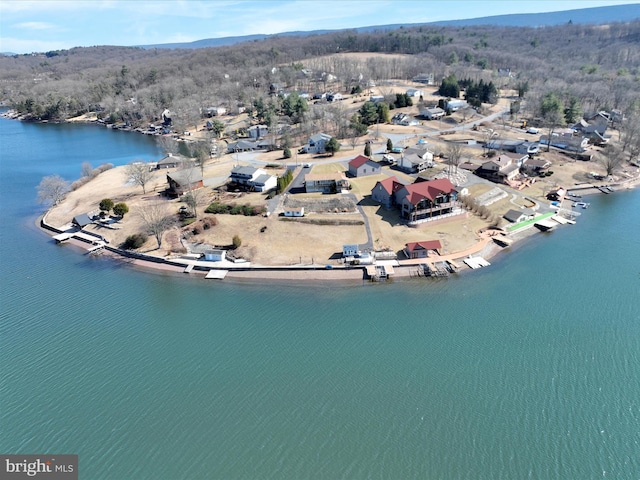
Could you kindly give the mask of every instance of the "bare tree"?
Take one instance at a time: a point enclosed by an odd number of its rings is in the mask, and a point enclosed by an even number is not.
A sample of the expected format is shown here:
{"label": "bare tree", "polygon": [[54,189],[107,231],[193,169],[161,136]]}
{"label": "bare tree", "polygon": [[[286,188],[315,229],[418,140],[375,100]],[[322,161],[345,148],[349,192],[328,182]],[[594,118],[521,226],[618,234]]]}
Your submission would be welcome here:
{"label": "bare tree", "polygon": [[144,226],[146,233],[154,236],[157,242],[158,246],[157,248],[160,249],[162,245],[162,238],[165,232],[173,226],[174,222],[174,218],[169,212],[166,204],[159,201],[146,205],[137,212],[138,217],[140,218]]}
{"label": "bare tree", "polygon": [[159,146],[165,154],[177,154],[179,151],[179,145],[176,140],[169,136],[158,136],[156,140]]}
{"label": "bare tree", "polygon": [[612,175],[616,169],[622,165],[623,161],[623,155],[622,151],[614,147],[608,147],[600,154],[598,159],[600,164],[604,167],[607,176]]}
{"label": "bare tree", "polygon": [[126,166],[125,172],[129,179],[129,180],[142,187],[144,195],[146,192],[146,184],[150,181],[153,176],[153,173],[150,168],[148,164],[143,162],[133,162]]}
{"label": "bare tree", "polygon": [[462,146],[458,143],[452,142],[448,143],[446,151],[447,157],[447,163],[449,166],[449,174],[454,173],[453,169],[455,166],[455,174],[458,170],[458,166],[461,162],[462,158]]}
{"label": "bare tree", "polygon": [[94,170],[90,162],[87,161],[82,163],[81,168],[81,176],[84,177],[89,177],[89,178],[94,176]]}
{"label": "bare tree", "polygon": [[63,200],[65,196],[70,190],[70,183],[58,175],[50,175],[52,176],[47,176],[42,179],[37,188],[38,196],[38,201],[41,203],[56,205]]}
{"label": "bare tree", "polygon": [[195,163],[200,169],[202,175],[204,178],[204,170],[206,165],[211,158],[211,149],[209,142],[194,142],[189,149],[191,157],[195,158]]}

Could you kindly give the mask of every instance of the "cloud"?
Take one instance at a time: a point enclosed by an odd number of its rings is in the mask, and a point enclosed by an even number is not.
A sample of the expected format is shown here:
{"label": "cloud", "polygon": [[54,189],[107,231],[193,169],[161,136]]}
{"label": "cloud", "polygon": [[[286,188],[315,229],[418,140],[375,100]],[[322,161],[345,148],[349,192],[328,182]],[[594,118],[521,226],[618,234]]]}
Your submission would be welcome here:
{"label": "cloud", "polygon": [[54,24],[46,22],[37,22],[33,21],[31,22],[24,22],[12,25],[14,28],[30,30],[49,30],[58,29],[58,26]]}
{"label": "cloud", "polygon": [[70,44],[58,41],[26,40],[8,37],[2,37],[0,40],[0,51],[5,52],[22,53],[43,52],[67,49],[73,47]]}

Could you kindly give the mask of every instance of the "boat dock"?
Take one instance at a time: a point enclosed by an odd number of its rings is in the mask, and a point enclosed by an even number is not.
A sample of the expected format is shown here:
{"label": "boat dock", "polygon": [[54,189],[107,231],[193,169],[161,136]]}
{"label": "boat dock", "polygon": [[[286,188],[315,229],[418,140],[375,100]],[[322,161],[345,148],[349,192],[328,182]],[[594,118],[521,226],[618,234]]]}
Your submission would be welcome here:
{"label": "boat dock", "polygon": [[228,270],[220,270],[212,269],[206,274],[205,278],[208,279],[216,279],[221,280],[225,278],[228,272]]}
{"label": "boat dock", "polygon": [[474,269],[478,269],[484,267],[490,266],[490,262],[481,257],[477,256],[478,257],[470,257],[466,258],[463,260],[465,264],[467,264],[470,268]]}
{"label": "boat dock", "polygon": [[388,280],[394,273],[393,266],[389,265],[367,265],[366,270],[367,276],[373,281],[377,281]]}

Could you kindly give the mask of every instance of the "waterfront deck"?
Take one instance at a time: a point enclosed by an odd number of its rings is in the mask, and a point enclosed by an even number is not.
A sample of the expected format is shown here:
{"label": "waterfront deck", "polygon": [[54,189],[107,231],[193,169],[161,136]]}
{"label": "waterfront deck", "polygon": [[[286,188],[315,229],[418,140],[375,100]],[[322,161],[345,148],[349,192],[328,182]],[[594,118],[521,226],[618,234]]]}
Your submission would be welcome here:
{"label": "waterfront deck", "polygon": [[486,267],[492,265],[488,261],[481,257],[477,256],[478,257],[469,257],[463,260],[465,264],[467,264],[470,268],[474,269],[478,269],[484,267]]}
{"label": "waterfront deck", "polygon": [[214,269],[210,270],[209,271],[205,277],[207,279],[216,279],[221,280],[225,278],[228,272],[227,270],[212,270]]}

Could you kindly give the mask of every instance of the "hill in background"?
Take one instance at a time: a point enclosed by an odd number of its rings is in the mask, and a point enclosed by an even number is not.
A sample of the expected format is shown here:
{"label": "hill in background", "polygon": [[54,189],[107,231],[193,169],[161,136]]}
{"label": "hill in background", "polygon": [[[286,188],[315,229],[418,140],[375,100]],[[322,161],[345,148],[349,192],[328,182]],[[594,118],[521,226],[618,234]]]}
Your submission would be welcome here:
{"label": "hill in background", "polygon": [[[408,28],[422,26],[475,26],[486,25],[524,27],[533,27],[554,26],[568,23],[581,24],[593,24],[629,21],[640,18],[640,4],[629,4],[612,6],[587,8],[564,11],[526,14],[514,14],[493,16],[470,19],[411,24],[396,24],[362,27],[342,30],[350,30],[362,33],[367,32],[394,30],[401,27]],[[226,46],[248,41],[261,40],[271,37],[320,35],[341,30],[315,30],[306,32],[301,31],[287,32],[271,35],[261,34],[205,39],[192,42],[143,45],[142,48],[191,49]]]}

